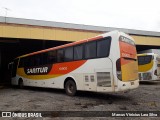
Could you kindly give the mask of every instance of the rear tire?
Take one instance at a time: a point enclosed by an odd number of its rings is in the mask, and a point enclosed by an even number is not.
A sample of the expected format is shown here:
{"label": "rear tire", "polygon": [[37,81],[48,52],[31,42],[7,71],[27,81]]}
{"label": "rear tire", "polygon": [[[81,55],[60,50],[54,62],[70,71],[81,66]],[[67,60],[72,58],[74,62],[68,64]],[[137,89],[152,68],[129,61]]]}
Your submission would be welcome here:
{"label": "rear tire", "polygon": [[68,80],[65,85],[65,90],[67,95],[72,96],[74,96],[76,94],[77,88],[75,82],[72,80]]}

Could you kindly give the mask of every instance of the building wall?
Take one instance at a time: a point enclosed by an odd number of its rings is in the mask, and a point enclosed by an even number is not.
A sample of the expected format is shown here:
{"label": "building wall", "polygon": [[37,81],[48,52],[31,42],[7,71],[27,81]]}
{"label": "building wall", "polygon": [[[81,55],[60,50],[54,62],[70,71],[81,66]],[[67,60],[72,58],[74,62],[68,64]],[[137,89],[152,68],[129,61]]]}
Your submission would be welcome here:
{"label": "building wall", "polygon": [[30,26],[25,25],[7,24],[0,24],[0,37],[15,38],[24,38],[46,40],[53,40],[70,41],[74,41],[83,39],[95,36],[101,33],[102,32],[87,31],[81,30],[67,29],[48,27]]}
{"label": "building wall", "polygon": [[160,46],[160,37],[155,37],[145,36],[141,36],[131,35],[134,39],[137,45],[147,45]]}
{"label": "building wall", "polygon": [[[0,37],[11,38],[24,38],[31,39],[48,40],[52,40],[69,41],[74,41],[88,38],[93,37],[97,35],[102,33],[103,32],[95,31],[81,30],[61,28],[48,27],[36,26],[29,25],[9,24],[0,23]],[[147,45],[160,46],[160,37],[144,36],[142,36],[130,35],[134,38],[137,45]]]}

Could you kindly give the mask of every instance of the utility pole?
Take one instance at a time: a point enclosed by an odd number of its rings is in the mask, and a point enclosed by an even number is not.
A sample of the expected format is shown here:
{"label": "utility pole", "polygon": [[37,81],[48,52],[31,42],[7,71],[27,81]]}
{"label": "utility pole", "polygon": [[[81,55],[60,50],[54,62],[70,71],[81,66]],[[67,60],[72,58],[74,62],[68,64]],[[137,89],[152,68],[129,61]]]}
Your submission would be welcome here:
{"label": "utility pole", "polygon": [[5,24],[7,21],[6,22],[7,19],[7,14],[10,9],[9,9],[5,7],[2,8],[5,9]]}

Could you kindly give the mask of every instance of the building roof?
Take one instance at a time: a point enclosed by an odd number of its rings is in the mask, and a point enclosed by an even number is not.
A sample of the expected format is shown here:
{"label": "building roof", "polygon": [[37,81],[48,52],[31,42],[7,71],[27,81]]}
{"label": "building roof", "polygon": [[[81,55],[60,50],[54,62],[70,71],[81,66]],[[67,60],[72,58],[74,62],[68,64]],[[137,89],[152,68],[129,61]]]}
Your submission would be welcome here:
{"label": "building roof", "polygon": [[103,32],[117,30],[133,35],[147,36],[151,36],[160,37],[160,32],[149,31],[137,30],[132,29],[118,28],[110,27],[94,26],[90,25],[76,24],[70,23],[58,22],[50,21],[36,20],[30,19],[18,18],[8,17],[4,17],[0,16],[0,23],[7,23],[16,24],[31,25],[35,26],[52,27],[63,28],[72,29],[83,30],[98,31]]}

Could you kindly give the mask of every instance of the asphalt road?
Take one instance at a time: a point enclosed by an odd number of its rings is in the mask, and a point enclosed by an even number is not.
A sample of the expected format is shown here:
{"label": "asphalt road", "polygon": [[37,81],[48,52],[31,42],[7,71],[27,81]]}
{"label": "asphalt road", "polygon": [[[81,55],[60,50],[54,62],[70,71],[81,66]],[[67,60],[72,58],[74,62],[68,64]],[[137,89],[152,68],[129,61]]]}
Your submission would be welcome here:
{"label": "asphalt road", "polygon": [[[74,111],[72,112],[79,111],[93,111],[95,115],[99,113],[94,111],[98,111],[127,111],[125,112],[134,111],[160,111],[160,82],[146,82],[140,84],[139,88],[130,91],[126,93],[107,93],[107,94],[88,92],[78,92],[78,95],[73,97],[67,96],[63,90],[52,89],[38,88],[27,87],[23,89],[14,88],[6,87],[1,87],[0,90],[0,110],[3,111],[15,111],[19,112],[23,111],[53,111],[48,113],[52,113],[47,116],[47,112],[44,114],[48,117],[38,118],[22,118],[25,119],[29,120],[31,119],[35,119],[39,120],[40,119],[44,120],[55,119],[69,119],[67,120],[74,119],[106,119],[106,117],[95,117],[91,116],[87,117],[81,116],[83,117],[65,117],[59,118],[59,113],[52,112],[54,111]],[[133,118],[138,120],[140,119],[145,120],[156,119],[160,119],[160,117],[125,117],[124,118],[120,117],[110,117],[110,119],[133,119]],[[7,120],[9,119],[11,120],[13,118],[2,118]],[[13,119],[20,120],[17,117]]]}

